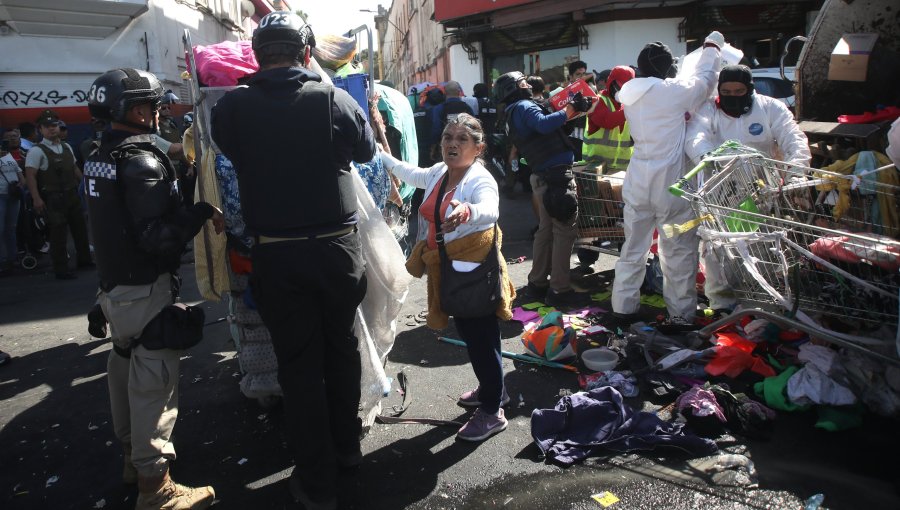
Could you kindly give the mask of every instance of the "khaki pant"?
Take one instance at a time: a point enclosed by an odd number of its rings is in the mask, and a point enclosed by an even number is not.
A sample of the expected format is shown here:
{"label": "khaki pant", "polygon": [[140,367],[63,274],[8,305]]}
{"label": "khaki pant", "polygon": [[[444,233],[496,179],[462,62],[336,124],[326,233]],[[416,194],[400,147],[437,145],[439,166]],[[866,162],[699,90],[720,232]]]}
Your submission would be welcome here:
{"label": "khaki pant", "polygon": [[539,225],[534,237],[533,248],[533,262],[532,269],[528,276],[528,282],[541,287],[546,287],[548,275],[550,288],[557,292],[563,292],[571,290],[570,279],[570,262],[572,251],[577,235],[577,213],[570,219],[564,222],[551,217],[544,206],[543,201],[543,195],[547,189],[547,183],[540,177],[533,174],[531,178],[531,185],[539,207]]}
{"label": "khaki pant", "polygon": [[[132,461],[141,477],[160,477],[165,472],[169,460],[175,460],[174,446],[170,441],[178,412],[178,391],[180,352],[168,349],[149,350],[139,346],[131,350],[130,359],[111,350],[108,361],[108,381],[112,416],[115,435],[125,445],[131,444]],[[170,275],[164,274],[153,284],[141,286],[118,286],[107,293],[100,292],[99,301],[109,322],[113,341],[119,347],[127,346],[131,338],[140,334],[146,324],[163,308],[173,302]]]}

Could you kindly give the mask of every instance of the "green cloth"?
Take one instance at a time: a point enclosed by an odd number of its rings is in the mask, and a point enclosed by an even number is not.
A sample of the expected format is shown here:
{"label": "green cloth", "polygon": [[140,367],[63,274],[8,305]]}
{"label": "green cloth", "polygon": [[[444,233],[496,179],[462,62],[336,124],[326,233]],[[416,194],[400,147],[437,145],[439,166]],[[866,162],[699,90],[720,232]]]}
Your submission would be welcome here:
{"label": "green cloth", "polygon": [[818,419],[815,425],[816,428],[820,428],[832,432],[846,430],[861,427],[863,420],[863,410],[860,405],[848,406],[830,406],[822,405],[817,407]]}
{"label": "green cloth", "polygon": [[646,305],[657,308],[666,308],[666,304],[662,295],[654,294],[650,295],[642,295],[640,301],[641,304]]}
{"label": "green cloth", "polygon": [[535,310],[545,306],[544,303],[540,302],[532,302],[530,303],[524,304],[523,303],[522,308],[526,310]]}
{"label": "green cloth", "polygon": [[590,296],[593,301],[600,301],[600,302],[608,300],[611,296],[612,295],[612,291],[606,291],[602,292],[593,294]]}
{"label": "green cloth", "polygon": [[[401,135],[401,152],[399,159],[417,166],[420,158],[413,111],[406,96],[396,89],[376,83],[375,88],[380,95],[378,110],[385,112],[386,123],[399,131]],[[409,200],[415,191],[416,187],[404,182],[400,185],[399,193],[405,202]]]}
{"label": "green cloth", "polygon": [[754,390],[757,395],[763,397],[767,406],[773,409],[787,411],[805,410],[809,406],[799,406],[790,402],[786,394],[786,388],[788,381],[799,369],[797,366],[790,366],[780,374],[773,377],[767,377],[762,382],[754,383]]}
{"label": "green cloth", "polygon": [[351,61],[346,64],[335,71],[334,76],[343,78],[349,75],[365,73],[365,69],[361,64]]}

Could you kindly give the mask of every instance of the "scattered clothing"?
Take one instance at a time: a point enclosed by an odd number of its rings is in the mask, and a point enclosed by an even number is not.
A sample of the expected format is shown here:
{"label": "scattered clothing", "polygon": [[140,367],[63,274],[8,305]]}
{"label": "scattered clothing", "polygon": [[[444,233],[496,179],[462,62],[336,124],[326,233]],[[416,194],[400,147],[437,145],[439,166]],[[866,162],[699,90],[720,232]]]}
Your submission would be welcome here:
{"label": "scattered clothing", "polygon": [[532,435],[541,451],[550,461],[566,466],[606,452],[646,451],[665,446],[674,447],[695,456],[713,454],[718,448],[713,441],[685,433],[682,424],[665,422],[653,413],[636,412],[623,402],[623,395],[611,387],[603,387],[586,392],[581,392],[561,398],[554,409],[537,409],[533,411],[531,421]]}

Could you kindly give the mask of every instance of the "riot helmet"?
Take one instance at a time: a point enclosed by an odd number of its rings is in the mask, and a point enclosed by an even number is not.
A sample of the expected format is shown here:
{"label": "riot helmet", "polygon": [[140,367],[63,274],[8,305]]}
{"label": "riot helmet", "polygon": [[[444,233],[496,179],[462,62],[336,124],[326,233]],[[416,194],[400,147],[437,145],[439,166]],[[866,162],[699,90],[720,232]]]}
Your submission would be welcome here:
{"label": "riot helmet", "polygon": [[177,103],[180,99],[171,89],[167,89],[160,100],[160,104],[172,104]]}
{"label": "riot helmet", "polygon": [[311,27],[298,16],[288,11],[275,11],[268,14],[261,19],[258,27],[254,30],[252,38],[252,49],[257,52],[264,48],[277,44],[293,46],[299,54],[306,46],[315,47],[315,39]]}
{"label": "riot helmet", "polygon": [[[511,99],[515,100],[519,99],[518,93],[520,88],[520,82],[527,80],[525,75],[518,71],[513,71],[500,76],[495,83],[493,88],[495,96],[495,100],[499,103],[507,103]],[[515,98],[512,97],[516,94]]]}
{"label": "riot helmet", "polygon": [[[153,74],[146,71],[129,68],[121,68],[108,71],[97,78],[89,89],[88,96],[89,110],[92,116],[99,119],[121,123],[142,130],[148,130],[147,126],[126,121],[126,112],[135,106],[147,103],[151,103],[156,107],[163,95],[163,89],[159,81]],[[151,130],[156,130],[154,125]]]}

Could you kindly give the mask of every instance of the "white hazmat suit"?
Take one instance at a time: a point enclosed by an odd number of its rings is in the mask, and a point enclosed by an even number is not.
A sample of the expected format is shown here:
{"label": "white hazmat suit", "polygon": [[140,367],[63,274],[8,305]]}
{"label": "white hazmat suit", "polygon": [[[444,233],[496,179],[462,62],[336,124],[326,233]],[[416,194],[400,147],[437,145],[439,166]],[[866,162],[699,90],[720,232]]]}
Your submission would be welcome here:
{"label": "white hazmat suit", "polygon": [[[617,95],[629,124],[634,142],[634,150],[623,185],[624,217],[626,240],[616,265],[612,301],[613,311],[619,314],[632,314],[638,311],[640,303],[640,288],[644,278],[647,259],[654,229],[661,231],[664,224],[683,223],[694,217],[689,202],[669,193],[668,187],[685,174],[684,145],[687,113],[696,111],[711,94],[717,81],[720,57],[718,48],[707,47],[702,52],[693,76],[664,79],[652,77],[635,78],[624,85]],[[696,292],[695,283],[698,261],[698,238],[693,231],[673,238],[659,237],[659,252],[664,281],[664,297],[670,318],[680,317],[692,323],[696,312]]]}
{"label": "white hazmat suit", "polygon": [[[688,123],[685,148],[686,154],[694,163],[699,163],[703,155],[717,148],[726,141],[735,140],[746,146],[756,149],[766,157],[782,159],[794,165],[809,166],[811,156],[807,137],[799,128],[790,111],[782,102],[754,92],[752,106],[749,112],[738,117],[732,117],[719,108],[714,101],[707,101]],[[727,283],[723,268],[709,243],[705,243],[701,260],[706,271],[705,292],[711,309],[733,309],[736,304],[736,299]]]}

